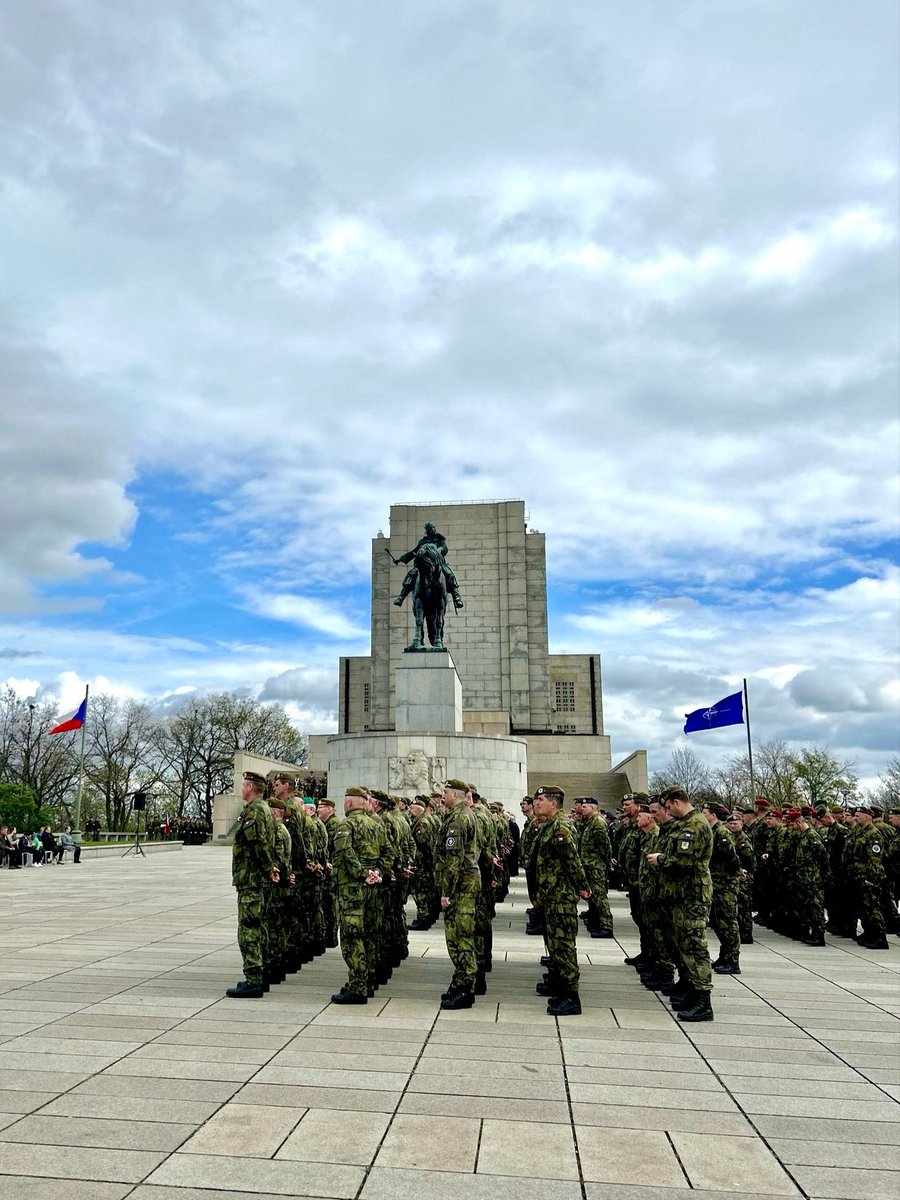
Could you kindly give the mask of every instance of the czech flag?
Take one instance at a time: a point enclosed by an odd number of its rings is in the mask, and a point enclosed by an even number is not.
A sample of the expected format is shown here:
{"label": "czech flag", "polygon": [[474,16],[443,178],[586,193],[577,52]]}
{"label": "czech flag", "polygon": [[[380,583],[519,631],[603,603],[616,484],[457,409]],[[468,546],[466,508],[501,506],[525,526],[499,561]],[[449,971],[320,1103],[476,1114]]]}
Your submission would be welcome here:
{"label": "czech flag", "polygon": [[48,736],[79,729],[83,727],[85,721],[87,701],[86,696],[79,707],[73,715],[49,731]]}

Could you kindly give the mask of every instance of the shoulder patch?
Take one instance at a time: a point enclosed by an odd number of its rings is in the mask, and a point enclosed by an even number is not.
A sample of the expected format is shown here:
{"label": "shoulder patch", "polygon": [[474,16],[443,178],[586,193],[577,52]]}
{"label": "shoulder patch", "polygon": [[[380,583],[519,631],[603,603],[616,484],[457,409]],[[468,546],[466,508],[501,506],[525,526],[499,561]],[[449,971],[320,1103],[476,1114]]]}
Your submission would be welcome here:
{"label": "shoulder patch", "polygon": [[456,838],[453,832],[447,835],[445,844],[447,848],[453,848],[456,844]]}
{"label": "shoulder patch", "polygon": [[881,844],[876,842],[872,844],[871,849],[873,854],[880,854],[881,850]]}

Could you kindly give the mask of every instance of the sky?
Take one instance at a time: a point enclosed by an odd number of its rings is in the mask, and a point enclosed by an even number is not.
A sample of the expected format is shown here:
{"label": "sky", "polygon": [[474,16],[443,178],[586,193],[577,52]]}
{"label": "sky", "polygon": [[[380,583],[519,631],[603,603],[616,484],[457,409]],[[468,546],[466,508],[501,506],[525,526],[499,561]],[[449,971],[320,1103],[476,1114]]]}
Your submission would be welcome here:
{"label": "sky", "polygon": [[[305,733],[335,730],[338,655],[368,652],[370,539],[387,523],[391,503],[520,498],[547,539],[551,651],[602,653],[606,727],[618,758],[643,745],[655,769],[681,744],[683,713],[714,702],[749,678],[754,737],[828,746],[870,781],[897,752],[900,723],[897,5],[891,0],[848,5],[810,0],[561,0],[346,0],[41,1],[0,10],[0,681],[74,709],[85,686],[166,706],[195,691],[233,689],[281,703]],[[711,765],[742,748],[740,729],[689,739]]]}

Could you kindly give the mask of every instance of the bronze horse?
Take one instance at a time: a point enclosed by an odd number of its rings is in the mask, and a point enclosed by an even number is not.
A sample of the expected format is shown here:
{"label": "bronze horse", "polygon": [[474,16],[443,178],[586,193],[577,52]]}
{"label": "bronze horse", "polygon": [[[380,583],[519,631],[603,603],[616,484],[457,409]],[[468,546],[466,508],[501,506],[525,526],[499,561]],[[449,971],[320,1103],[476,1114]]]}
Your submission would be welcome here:
{"label": "bronze horse", "polygon": [[432,651],[443,650],[443,634],[448,595],[447,584],[440,553],[436,546],[426,543],[417,551],[413,564],[416,570],[416,580],[413,592],[413,609],[416,625],[416,632],[412,643],[405,649],[409,652],[425,651],[424,630],[426,626]]}

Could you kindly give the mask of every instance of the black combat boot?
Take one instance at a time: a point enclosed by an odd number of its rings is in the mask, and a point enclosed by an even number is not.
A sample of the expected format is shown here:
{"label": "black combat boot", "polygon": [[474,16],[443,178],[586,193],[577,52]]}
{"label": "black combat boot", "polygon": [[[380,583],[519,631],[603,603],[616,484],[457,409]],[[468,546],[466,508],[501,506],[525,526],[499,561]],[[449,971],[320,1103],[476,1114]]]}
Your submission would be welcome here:
{"label": "black combat boot", "polygon": [[643,986],[649,990],[659,991],[665,988],[674,988],[674,977],[671,973],[660,972],[642,979]]}
{"label": "black combat boot", "polygon": [[726,961],[722,960],[712,968],[717,974],[724,975],[741,975],[741,969],[737,962]]}
{"label": "black combat boot", "polygon": [[548,968],[551,964],[551,958],[546,955],[540,957],[540,965]]}
{"label": "black combat boot", "polygon": [[624,958],[624,964],[637,968],[646,963],[647,961],[646,956],[639,952],[637,955]]}
{"label": "black combat boot", "polygon": [[475,978],[474,989],[474,995],[479,996],[486,995],[487,989],[484,973],[478,973]]}
{"label": "black combat boot", "polygon": [[548,997],[556,997],[562,994],[563,990],[559,978],[550,973],[546,973],[542,981],[537,984],[535,990],[537,995]]}
{"label": "black combat boot", "polygon": [[342,1005],[363,1005],[367,1003],[367,996],[360,993],[349,991],[346,987],[342,987],[340,991],[332,995],[331,1000],[332,1003]]}
{"label": "black combat boot", "polygon": [[802,940],[805,945],[816,947],[823,947],[827,944],[823,933],[811,933],[805,936]]}
{"label": "black combat boot", "polygon": [[262,998],[264,994],[264,988],[261,982],[254,983],[246,980],[242,980],[234,987],[227,989],[226,996],[230,998],[253,999]]}
{"label": "black combat boot", "polygon": [[454,994],[441,1001],[440,1007],[445,1010],[454,1010],[467,1009],[473,1007],[474,1003],[474,994],[470,987],[462,988],[456,990]]}
{"label": "black combat boot", "polygon": [[861,947],[873,950],[886,950],[891,948],[885,936],[879,938],[874,935],[868,938],[861,936],[856,943]]}
{"label": "black combat boot", "polygon": [[614,934],[612,929],[597,929],[589,931],[592,938],[609,939],[613,938]]}
{"label": "black combat boot", "polygon": [[752,932],[748,934],[740,937],[741,944],[754,944],[754,938]]}
{"label": "black combat boot", "polygon": [[579,1015],[583,1012],[578,993],[567,993],[551,999],[547,1006],[546,1012],[550,1015],[557,1016]]}
{"label": "black combat boot", "polygon": [[693,1007],[683,1009],[678,1012],[678,1019],[683,1022],[693,1022],[712,1021],[714,1016],[709,992],[696,992]]}
{"label": "black combat boot", "polygon": [[687,1010],[694,1006],[700,993],[691,988],[684,992],[682,992],[677,995],[673,994],[670,998],[672,1008],[676,1013]]}
{"label": "black combat boot", "polygon": [[440,1000],[443,1001],[452,998],[460,989],[459,985],[452,983],[445,992],[441,994]]}

